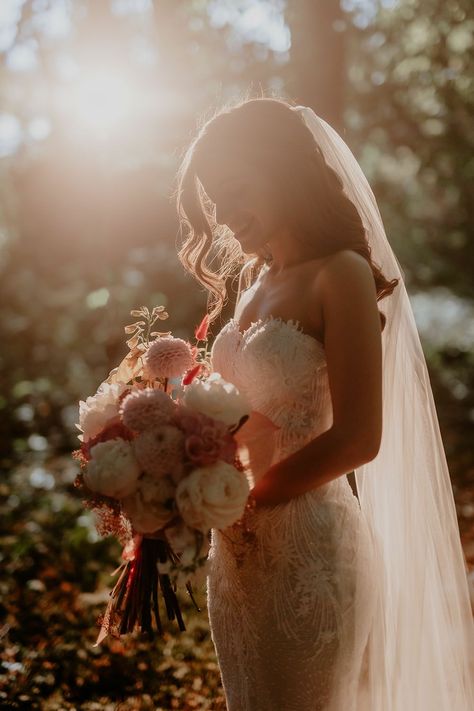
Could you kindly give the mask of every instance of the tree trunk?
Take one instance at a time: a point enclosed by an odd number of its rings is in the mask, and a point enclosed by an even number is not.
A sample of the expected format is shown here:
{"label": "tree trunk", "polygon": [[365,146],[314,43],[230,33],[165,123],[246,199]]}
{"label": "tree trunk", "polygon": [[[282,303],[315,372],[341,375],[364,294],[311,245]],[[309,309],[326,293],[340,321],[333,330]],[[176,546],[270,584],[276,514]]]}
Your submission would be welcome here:
{"label": "tree trunk", "polygon": [[289,96],[301,104],[308,105],[340,132],[343,128],[343,115],[346,80],[345,53],[345,40],[348,30],[343,30],[344,22],[348,24],[337,0],[289,0],[286,18],[291,31],[292,40],[288,70],[287,88]]}

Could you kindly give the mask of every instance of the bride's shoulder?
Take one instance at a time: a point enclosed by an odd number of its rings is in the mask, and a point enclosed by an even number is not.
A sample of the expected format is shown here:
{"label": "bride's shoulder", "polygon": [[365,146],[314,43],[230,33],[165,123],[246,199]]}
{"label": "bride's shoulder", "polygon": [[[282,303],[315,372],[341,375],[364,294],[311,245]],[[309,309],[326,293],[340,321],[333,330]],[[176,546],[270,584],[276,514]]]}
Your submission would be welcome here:
{"label": "bride's shoulder", "polygon": [[330,255],[324,259],[318,269],[314,279],[314,284],[329,285],[334,286],[343,282],[347,283],[361,281],[373,281],[373,274],[372,269],[368,261],[359,253],[351,249],[342,249]]}
{"label": "bride's shoulder", "polygon": [[366,258],[356,251],[352,249],[343,249],[335,252],[324,259],[321,269],[357,268],[363,265],[370,267]]}

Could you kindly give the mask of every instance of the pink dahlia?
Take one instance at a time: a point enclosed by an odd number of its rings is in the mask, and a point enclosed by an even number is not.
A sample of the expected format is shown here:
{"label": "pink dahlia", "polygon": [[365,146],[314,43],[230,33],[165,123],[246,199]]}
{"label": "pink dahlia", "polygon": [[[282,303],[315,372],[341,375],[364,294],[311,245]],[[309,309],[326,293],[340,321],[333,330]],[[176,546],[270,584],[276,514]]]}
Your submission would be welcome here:
{"label": "pink dahlia", "polygon": [[148,378],[168,378],[180,376],[194,365],[194,359],[190,345],[182,339],[169,336],[164,336],[158,338],[151,343],[144,356],[144,370]]}
{"label": "pink dahlia", "polygon": [[185,436],[179,429],[170,425],[163,425],[156,430],[141,432],[134,441],[133,445],[136,458],[144,472],[153,477],[159,477],[168,474],[172,474],[174,480],[181,470],[184,457],[184,444]]}
{"label": "pink dahlia", "polygon": [[176,409],[176,405],[169,395],[161,390],[150,388],[146,388],[140,390],[134,391],[125,397],[120,408],[120,415],[125,426],[132,430],[140,432],[158,427],[168,422]]}

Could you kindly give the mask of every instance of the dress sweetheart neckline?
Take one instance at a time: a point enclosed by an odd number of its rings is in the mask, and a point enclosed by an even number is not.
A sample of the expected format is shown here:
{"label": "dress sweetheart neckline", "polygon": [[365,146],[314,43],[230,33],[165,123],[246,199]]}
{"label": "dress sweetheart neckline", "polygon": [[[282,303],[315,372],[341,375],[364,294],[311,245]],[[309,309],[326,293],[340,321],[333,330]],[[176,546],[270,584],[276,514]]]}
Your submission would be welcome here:
{"label": "dress sweetheart neckline", "polygon": [[301,336],[317,346],[321,351],[325,352],[324,344],[313,336],[303,331],[299,319],[294,319],[284,320],[283,318],[278,316],[268,315],[269,316],[259,318],[255,321],[251,322],[250,326],[242,330],[239,327],[239,323],[235,317],[231,317],[229,323],[234,326],[236,331],[239,333],[242,338],[245,338],[248,332],[258,325],[263,325],[270,322],[276,322],[281,325],[285,325],[291,328],[296,332],[300,334]]}

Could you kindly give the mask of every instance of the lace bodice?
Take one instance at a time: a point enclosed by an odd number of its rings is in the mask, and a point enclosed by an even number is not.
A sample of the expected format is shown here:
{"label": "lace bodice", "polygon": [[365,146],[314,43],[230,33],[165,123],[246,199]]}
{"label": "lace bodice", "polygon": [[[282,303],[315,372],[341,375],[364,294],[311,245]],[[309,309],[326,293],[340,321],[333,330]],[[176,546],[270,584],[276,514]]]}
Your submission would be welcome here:
{"label": "lace bodice", "polygon": [[279,427],[274,437],[272,463],[301,447],[306,442],[330,428],[332,421],[332,408],[324,347],[317,339],[302,330],[297,320],[284,321],[279,317],[271,316],[254,322],[243,333],[239,329],[238,322],[233,318],[227,322],[215,339],[211,352],[212,370],[220,372],[223,378],[235,384],[247,398],[254,409],[267,417]]}

